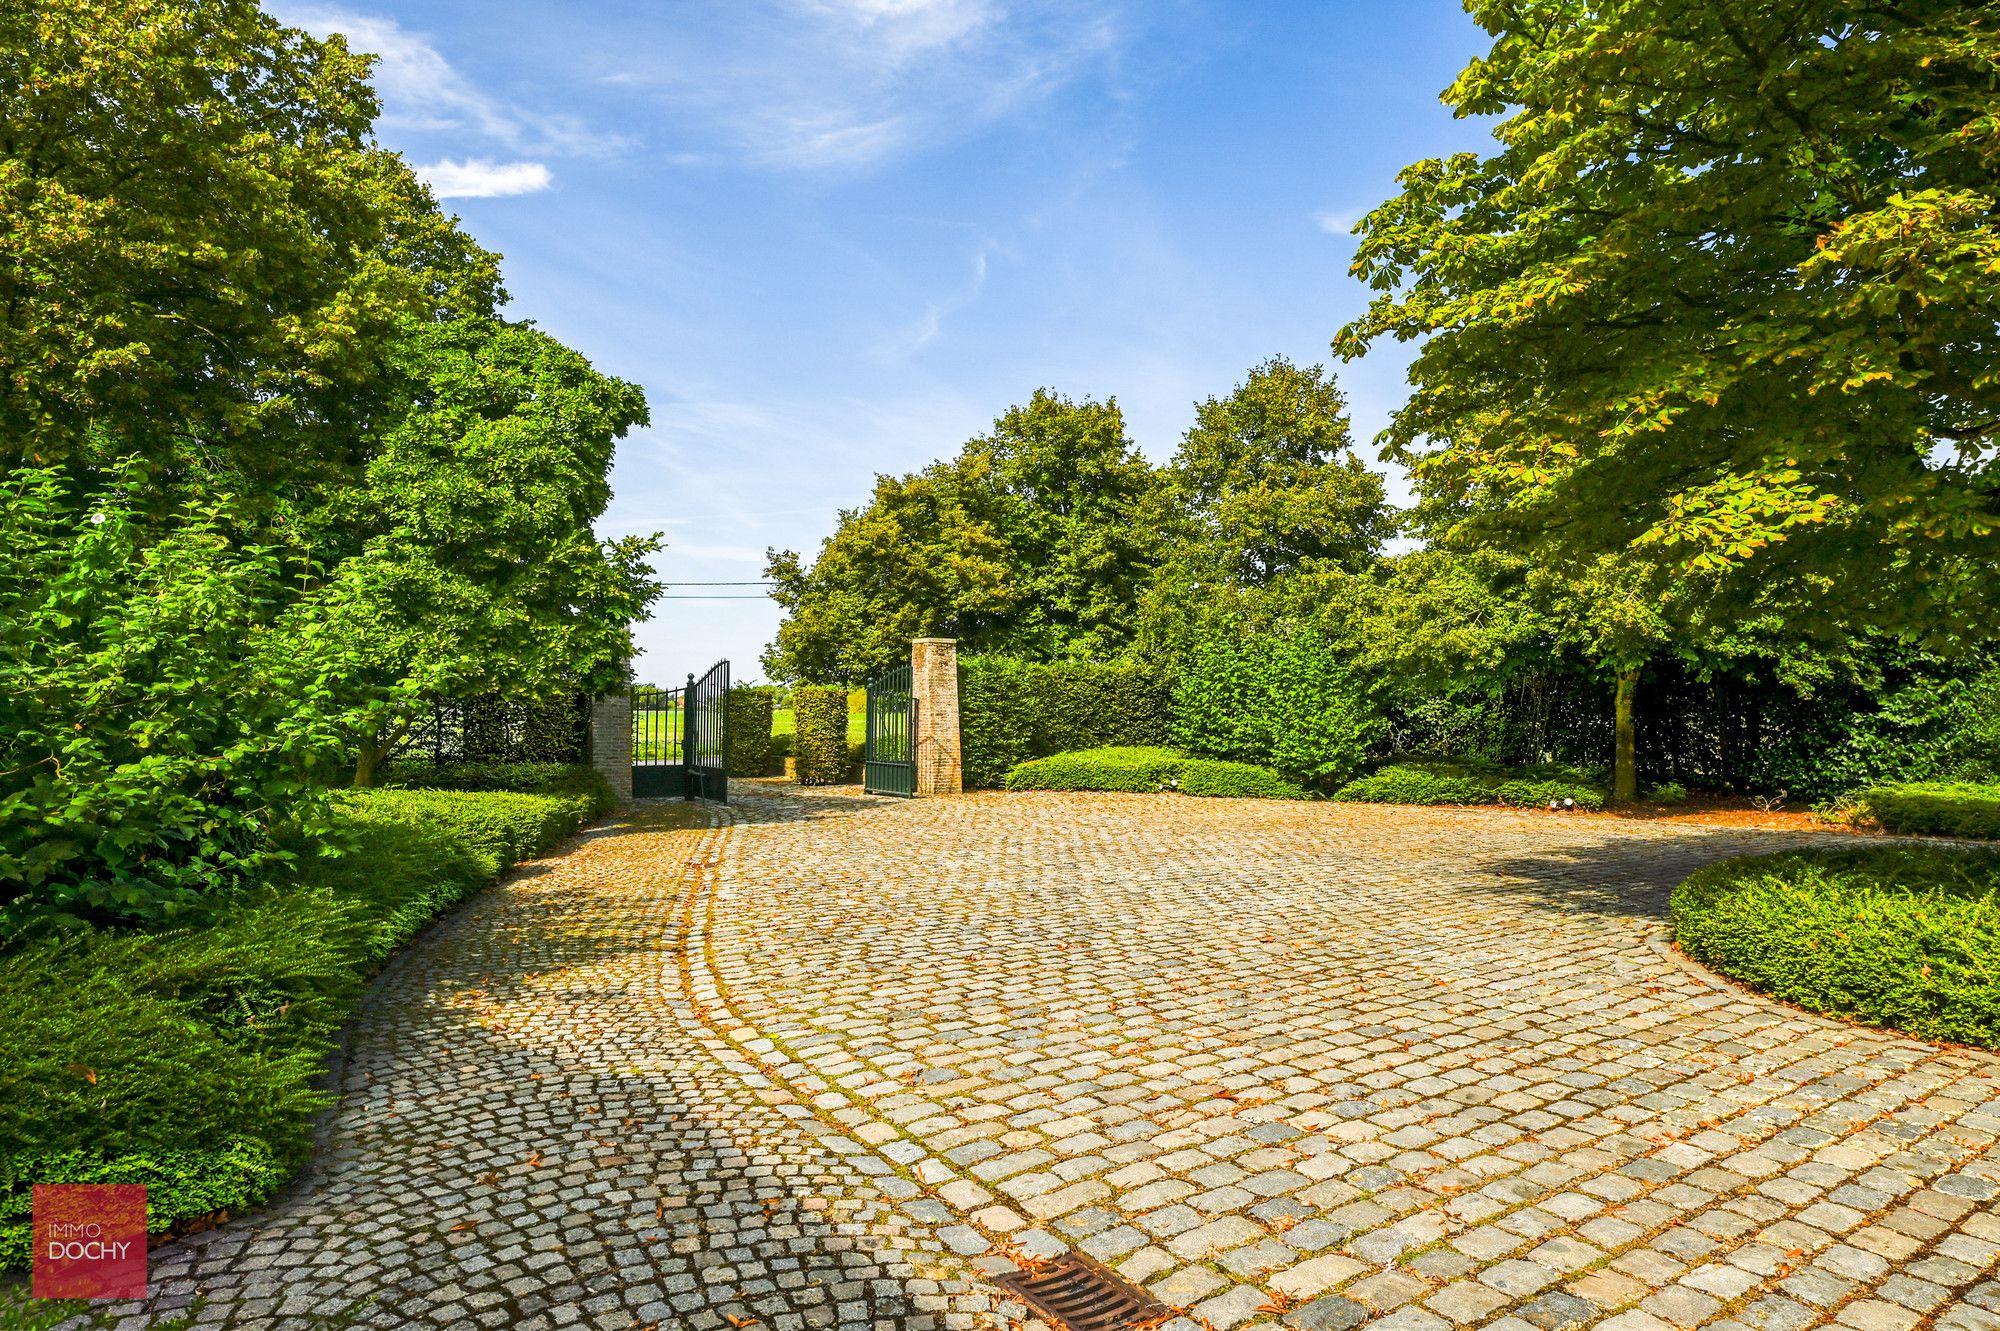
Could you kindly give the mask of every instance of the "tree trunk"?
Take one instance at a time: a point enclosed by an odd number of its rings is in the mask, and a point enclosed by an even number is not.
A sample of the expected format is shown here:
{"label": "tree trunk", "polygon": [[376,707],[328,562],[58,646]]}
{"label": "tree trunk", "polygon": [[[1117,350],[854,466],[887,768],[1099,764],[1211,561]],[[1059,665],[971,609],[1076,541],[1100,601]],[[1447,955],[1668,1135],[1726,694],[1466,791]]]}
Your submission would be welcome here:
{"label": "tree trunk", "polygon": [[1619,668],[1616,675],[1615,714],[1615,748],[1613,800],[1618,803],[1631,803],[1637,800],[1638,790],[1636,767],[1636,732],[1634,716],[1634,704],[1640,673],[1640,668]]}
{"label": "tree trunk", "polygon": [[363,744],[358,753],[353,781],[353,786],[357,788],[374,787],[377,767],[386,753],[386,747],[372,742]]}

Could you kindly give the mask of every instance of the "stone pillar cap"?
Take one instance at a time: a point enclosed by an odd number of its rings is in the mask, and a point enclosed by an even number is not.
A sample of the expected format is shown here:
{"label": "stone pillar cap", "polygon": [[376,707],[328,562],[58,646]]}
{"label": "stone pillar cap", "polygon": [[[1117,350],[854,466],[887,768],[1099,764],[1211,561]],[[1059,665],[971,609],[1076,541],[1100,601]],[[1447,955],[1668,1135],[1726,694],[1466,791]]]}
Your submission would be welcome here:
{"label": "stone pillar cap", "polygon": [[917,643],[955,643],[957,639],[946,637],[924,637],[911,640]]}

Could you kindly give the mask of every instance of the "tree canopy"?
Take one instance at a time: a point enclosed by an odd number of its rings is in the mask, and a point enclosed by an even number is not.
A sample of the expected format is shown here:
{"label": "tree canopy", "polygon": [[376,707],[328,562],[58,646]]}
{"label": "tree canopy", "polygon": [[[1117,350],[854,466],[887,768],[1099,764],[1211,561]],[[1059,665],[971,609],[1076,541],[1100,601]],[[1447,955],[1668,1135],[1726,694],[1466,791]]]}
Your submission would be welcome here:
{"label": "tree canopy", "polygon": [[936,634],[957,637],[969,651],[1007,653],[1034,660],[1101,659],[1116,655],[1132,638],[1132,609],[1150,571],[1155,545],[1147,518],[1157,477],[1127,436],[1117,402],[1073,401],[1044,388],[997,419],[990,433],[969,440],[955,457],[904,477],[879,476],[869,505],[846,511],[809,569],[794,551],[771,551],[767,571],[787,616],[764,662],[775,678],[851,680],[897,657],[912,637]]}
{"label": "tree canopy", "polygon": [[1383,337],[1423,340],[1387,444],[1415,472],[1432,532],[1466,523],[1477,539],[1590,571],[1606,556],[1678,579],[1679,605],[1782,604],[1795,633],[1837,633],[1876,623],[1942,642],[1979,633],[1993,612],[1993,535],[2000,512],[2000,285],[2000,32],[1985,9],[1941,0],[1714,5],[1695,0],[1478,0],[1469,7],[1496,41],[1445,93],[1461,115],[1502,115],[1497,152],[1421,162],[1402,173],[1403,192],[1364,219],[1356,268],[1382,294],[1336,345],[1353,356]]}

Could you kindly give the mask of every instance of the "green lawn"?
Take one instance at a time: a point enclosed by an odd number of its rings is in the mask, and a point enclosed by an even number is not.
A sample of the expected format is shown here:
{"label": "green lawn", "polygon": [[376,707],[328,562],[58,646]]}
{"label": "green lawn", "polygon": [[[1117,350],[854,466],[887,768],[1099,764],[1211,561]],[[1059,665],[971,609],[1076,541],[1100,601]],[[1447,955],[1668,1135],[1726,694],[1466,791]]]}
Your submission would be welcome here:
{"label": "green lawn", "polygon": [[[777,735],[793,735],[796,729],[794,714],[790,708],[780,708],[773,711],[772,734]],[[865,742],[866,722],[865,714],[849,712],[847,726],[847,739],[850,745]]]}

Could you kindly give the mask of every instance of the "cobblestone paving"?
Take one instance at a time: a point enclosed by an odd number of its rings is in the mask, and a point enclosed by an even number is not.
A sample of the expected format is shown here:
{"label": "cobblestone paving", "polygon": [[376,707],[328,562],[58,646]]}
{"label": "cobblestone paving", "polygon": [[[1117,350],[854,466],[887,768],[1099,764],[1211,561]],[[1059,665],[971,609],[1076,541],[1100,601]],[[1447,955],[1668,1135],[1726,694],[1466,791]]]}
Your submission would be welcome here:
{"label": "cobblestone paving", "polygon": [[899,802],[739,782],[731,811],[656,806],[486,893],[403,954],[354,1029],[340,1107],[314,1176],[271,1208],[156,1254],[153,1303],[118,1324],[147,1326],[192,1309],[195,1326],[972,1328],[1016,1321],[987,1281],[1016,1261],[1076,1246],[1182,1308],[1173,1331],[1261,1324],[1391,1331],[1721,1328],[2000,1331],[2000,1061],[1790,1013],[1682,965],[1658,945],[1666,889],[1700,863],[1789,843],[1780,835],[1514,814],[1127,796],[988,795]]}
{"label": "cobblestone paving", "polygon": [[688,882],[689,984],[704,1019],[844,1152],[861,1143],[922,1194],[902,1209],[990,1275],[1015,1257],[1081,1247],[1188,1313],[1176,1326],[1376,1327],[1386,1331],[1721,1328],[2000,1329],[2000,1061],[1788,1012],[1678,962],[1659,944],[1667,888],[1703,862],[1797,843],[1784,835],[1486,811],[1439,811],[1131,796],[1001,795],[895,802],[751,787],[739,798],[716,871]]}
{"label": "cobblestone paving", "polygon": [[485,893],[406,951],[384,977],[352,1035],[340,1106],[314,1174],[268,1209],[154,1253],[148,1305],[102,1305],[100,1324],[241,1327],[663,1328],[970,1327],[996,1325],[991,1291],[968,1280],[963,1261],[924,1241],[889,1203],[901,1186],[872,1155],[835,1152],[757,1098],[758,1075],[704,1029],[683,998],[675,906],[719,851],[722,814],[679,804],[654,807]]}

